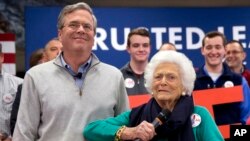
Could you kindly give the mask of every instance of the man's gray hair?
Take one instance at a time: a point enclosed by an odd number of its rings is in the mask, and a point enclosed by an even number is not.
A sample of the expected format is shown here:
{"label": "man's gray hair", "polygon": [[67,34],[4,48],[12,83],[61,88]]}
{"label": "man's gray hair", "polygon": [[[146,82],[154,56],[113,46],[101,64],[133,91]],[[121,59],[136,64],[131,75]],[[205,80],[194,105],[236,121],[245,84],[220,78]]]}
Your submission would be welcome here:
{"label": "man's gray hair", "polygon": [[68,14],[74,12],[76,10],[80,10],[80,9],[88,11],[92,16],[93,17],[94,27],[94,31],[96,34],[97,20],[93,12],[93,11],[89,5],[83,2],[80,2],[75,4],[65,6],[61,11],[58,17],[57,28],[58,30],[63,28],[64,26],[64,17]]}
{"label": "man's gray hair", "polygon": [[196,79],[196,74],[192,63],[190,59],[189,59],[182,53],[170,50],[165,50],[167,51],[160,51],[154,55],[146,67],[144,76],[146,83],[145,81],[145,86],[151,94],[152,90],[151,91],[153,80],[153,75],[156,68],[159,64],[167,62],[173,63],[179,66],[181,78],[182,78],[182,83],[185,90],[186,95],[191,95],[193,91],[195,79]]}

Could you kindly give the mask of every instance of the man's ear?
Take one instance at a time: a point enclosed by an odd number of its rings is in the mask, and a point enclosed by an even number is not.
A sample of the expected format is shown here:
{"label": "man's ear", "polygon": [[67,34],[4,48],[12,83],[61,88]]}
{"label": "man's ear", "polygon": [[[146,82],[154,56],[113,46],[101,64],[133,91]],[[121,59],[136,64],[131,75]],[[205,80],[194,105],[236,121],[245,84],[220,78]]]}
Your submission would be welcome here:
{"label": "man's ear", "polygon": [[201,47],[200,49],[202,56],[204,53],[203,54],[204,51],[204,47]]}
{"label": "man's ear", "polygon": [[58,39],[61,43],[61,32],[62,32],[60,28],[58,31],[58,35],[57,33],[58,37]]}
{"label": "man's ear", "polygon": [[246,52],[243,52],[243,60],[245,60],[247,56]]}
{"label": "man's ear", "polygon": [[130,54],[130,47],[128,46],[126,46],[126,49],[129,54]]}

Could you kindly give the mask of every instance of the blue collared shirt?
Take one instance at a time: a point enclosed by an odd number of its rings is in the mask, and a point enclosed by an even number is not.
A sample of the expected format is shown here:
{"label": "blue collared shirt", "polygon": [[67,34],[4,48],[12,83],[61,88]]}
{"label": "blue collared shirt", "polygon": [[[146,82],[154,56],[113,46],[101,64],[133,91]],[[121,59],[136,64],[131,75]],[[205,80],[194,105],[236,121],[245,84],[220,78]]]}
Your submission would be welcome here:
{"label": "blue collared shirt", "polygon": [[78,72],[76,73],[73,71],[71,66],[67,64],[63,58],[62,54],[63,55],[62,53],[60,56],[61,61],[63,65],[69,73],[73,76],[75,80],[75,84],[81,89],[82,86],[86,75],[86,73],[90,66],[92,58],[92,56],[90,56],[90,57],[87,61],[87,62],[83,64],[78,68]]}

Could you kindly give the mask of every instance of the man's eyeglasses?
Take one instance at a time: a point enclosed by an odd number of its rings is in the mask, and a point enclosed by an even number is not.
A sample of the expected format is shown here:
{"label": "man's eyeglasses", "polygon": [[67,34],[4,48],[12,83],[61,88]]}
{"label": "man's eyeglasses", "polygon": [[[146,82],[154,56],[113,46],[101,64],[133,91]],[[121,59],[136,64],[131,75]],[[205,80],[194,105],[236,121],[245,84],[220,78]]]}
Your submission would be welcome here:
{"label": "man's eyeglasses", "polygon": [[226,54],[229,55],[231,54],[234,55],[244,52],[242,51],[232,50],[234,51],[227,51]]}
{"label": "man's eyeglasses", "polygon": [[[76,22],[73,22],[66,25],[66,26],[72,29],[73,30],[78,30],[80,27],[81,25],[83,29],[87,32],[89,32],[93,30],[93,27],[89,24],[82,23],[84,24]],[[63,27],[65,27],[64,25]]]}

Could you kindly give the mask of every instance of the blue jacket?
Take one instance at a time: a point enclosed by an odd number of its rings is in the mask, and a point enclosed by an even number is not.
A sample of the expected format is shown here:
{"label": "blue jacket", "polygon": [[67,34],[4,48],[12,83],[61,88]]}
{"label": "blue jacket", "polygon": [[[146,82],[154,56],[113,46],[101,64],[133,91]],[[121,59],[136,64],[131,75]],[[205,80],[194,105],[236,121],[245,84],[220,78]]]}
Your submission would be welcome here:
{"label": "blue jacket", "polygon": [[239,123],[245,124],[250,112],[250,94],[249,87],[245,79],[241,76],[231,71],[227,65],[223,63],[223,72],[219,78],[214,82],[208,74],[205,69],[204,66],[197,71],[197,78],[196,78],[194,90],[198,90],[215,88],[219,88],[224,87],[225,83],[225,82],[230,81],[235,85],[233,86],[242,85],[244,98],[243,102],[236,102],[224,104],[216,105],[213,106],[214,114],[217,125],[230,124],[235,123]]}

